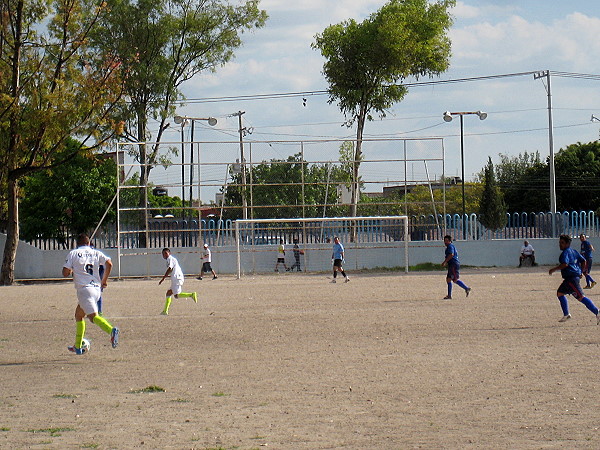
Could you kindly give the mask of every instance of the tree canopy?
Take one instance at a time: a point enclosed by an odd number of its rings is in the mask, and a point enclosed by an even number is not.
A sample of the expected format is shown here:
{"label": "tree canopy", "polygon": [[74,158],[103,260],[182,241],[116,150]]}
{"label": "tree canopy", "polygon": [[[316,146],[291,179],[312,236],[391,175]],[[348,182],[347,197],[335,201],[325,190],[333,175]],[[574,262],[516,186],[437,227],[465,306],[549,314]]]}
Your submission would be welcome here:
{"label": "tree canopy", "polygon": [[323,73],[329,85],[329,103],[336,103],[345,115],[348,126],[356,125],[356,143],[353,170],[352,199],[352,215],[356,215],[356,206],[359,196],[358,175],[362,151],[362,139],[366,120],[373,120],[372,114],[376,113],[383,117],[388,109],[395,103],[403,99],[408,89],[399,82],[409,77],[434,76],[443,73],[449,66],[451,45],[447,33],[453,21],[448,10],[455,5],[455,0],[441,0],[432,3],[426,0],[391,0],[361,23],[351,19],[328,27],[321,33],[316,35],[313,48],[319,50],[325,59]]}
{"label": "tree canopy", "polygon": [[[99,26],[106,11],[106,4],[85,0],[74,0],[67,2],[28,2],[24,0],[2,1],[2,20],[0,24],[0,136],[0,186],[3,190],[1,199],[6,202],[6,221],[7,239],[3,255],[0,284],[13,284],[14,266],[19,236],[19,216],[18,211],[19,181],[23,176],[60,165],[73,158],[81,151],[91,151],[102,144],[113,135],[119,124],[113,121],[112,114],[121,97],[120,62],[109,54],[98,54],[89,48],[89,33]],[[69,137],[77,137],[81,143],[80,147],[66,147]]]}
{"label": "tree canopy", "polygon": [[[98,155],[89,157],[79,154],[66,163],[49,170],[37,172],[24,179],[23,188],[24,195],[20,203],[21,215],[20,225],[22,238],[26,240],[32,240],[36,238],[55,239],[63,243],[68,242],[69,236],[92,231],[99,223],[115,195],[116,177],[116,165],[112,158],[107,159]],[[115,218],[115,208],[113,208],[105,218],[107,223],[113,223]],[[67,146],[66,152],[72,152],[71,147],[79,147],[79,143],[71,139]]]}

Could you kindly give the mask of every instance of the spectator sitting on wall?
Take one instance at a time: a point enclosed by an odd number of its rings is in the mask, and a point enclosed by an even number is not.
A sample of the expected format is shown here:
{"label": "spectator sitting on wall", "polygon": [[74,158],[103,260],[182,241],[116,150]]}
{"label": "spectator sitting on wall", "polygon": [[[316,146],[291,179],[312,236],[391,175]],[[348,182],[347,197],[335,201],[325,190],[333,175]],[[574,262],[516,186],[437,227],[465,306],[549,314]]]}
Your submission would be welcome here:
{"label": "spectator sitting on wall", "polygon": [[534,249],[530,243],[526,240],[525,240],[523,245],[521,249],[519,260],[519,266],[517,267],[521,267],[523,263],[527,258],[531,261],[531,265],[534,266],[536,265],[535,260],[535,253]]}

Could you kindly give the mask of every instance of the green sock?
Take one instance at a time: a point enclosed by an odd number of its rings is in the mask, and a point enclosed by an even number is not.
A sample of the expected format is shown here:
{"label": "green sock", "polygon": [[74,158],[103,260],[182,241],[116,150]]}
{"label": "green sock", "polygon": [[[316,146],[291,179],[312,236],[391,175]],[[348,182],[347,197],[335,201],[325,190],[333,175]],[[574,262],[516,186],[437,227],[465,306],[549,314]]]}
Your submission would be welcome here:
{"label": "green sock", "polygon": [[189,297],[193,297],[193,293],[183,293],[183,292],[178,294],[178,297],[185,298]]}
{"label": "green sock", "polygon": [[86,325],[84,320],[82,320],[76,322],[76,334],[75,347],[77,348],[81,348],[83,339],[84,337]]}
{"label": "green sock", "polygon": [[168,313],[169,309],[172,299],[171,295],[170,297],[169,295],[166,299],[164,308],[163,312]]}
{"label": "green sock", "polygon": [[113,328],[111,324],[105,319],[99,315],[95,315],[93,321],[93,323],[97,325],[108,334],[111,334]]}

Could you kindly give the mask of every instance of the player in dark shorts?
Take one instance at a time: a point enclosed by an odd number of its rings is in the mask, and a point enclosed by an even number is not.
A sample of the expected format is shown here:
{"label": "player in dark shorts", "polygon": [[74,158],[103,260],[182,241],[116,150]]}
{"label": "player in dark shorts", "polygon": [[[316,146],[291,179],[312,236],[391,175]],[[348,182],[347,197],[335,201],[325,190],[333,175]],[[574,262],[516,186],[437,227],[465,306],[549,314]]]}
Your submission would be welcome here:
{"label": "player in dark shorts", "polygon": [[559,258],[559,264],[548,271],[550,275],[556,271],[560,270],[563,280],[557,291],[557,296],[563,312],[563,316],[558,322],[565,322],[571,318],[568,302],[566,295],[571,294],[579,301],[585,305],[590,311],[596,315],[597,320],[597,324],[600,324],[600,311],[590,299],[585,296],[580,285],[580,279],[582,275],[581,265],[585,268],[586,261],[584,257],[571,247],[571,237],[567,235],[561,235],[559,239],[559,247],[562,252]]}
{"label": "player in dark shorts", "polygon": [[444,261],[442,262],[442,266],[447,266],[448,270],[446,279],[447,285],[447,296],[443,299],[452,299],[452,284],[453,282],[464,289],[467,297],[469,296],[471,289],[462,282],[459,278],[460,262],[459,263],[458,253],[454,245],[453,246],[451,236],[447,235],[444,238],[444,243],[446,247]]}

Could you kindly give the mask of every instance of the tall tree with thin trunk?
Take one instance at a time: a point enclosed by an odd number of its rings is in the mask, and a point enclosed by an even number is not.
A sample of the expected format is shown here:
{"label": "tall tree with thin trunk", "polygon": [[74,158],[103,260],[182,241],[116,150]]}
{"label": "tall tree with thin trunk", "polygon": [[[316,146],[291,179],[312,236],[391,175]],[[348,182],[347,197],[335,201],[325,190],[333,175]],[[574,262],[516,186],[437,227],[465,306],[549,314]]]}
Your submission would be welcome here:
{"label": "tall tree with thin trunk", "polygon": [[507,210],[502,193],[497,184],[495,175],[494,166],[490,156],[486,167],[484,168],[483,181],[484,186],[479,209],[479,221],[487,228],[494,231],[503,228],[507,222]]}
{"label": "tall tree with thin trunk", "polygon": [[440,0],[432,3],[427,0],[392,0],[360,24],[352,19],[328,27],[316,37],[312,47],[319,50],[325,59],[323,73],[329,84],[329,103],[336,102],[346,117],[346,122],[349,127],[356,125],[356,140],[353,170],[351,215],[356,216],[359,196],[359,168],[362,157],[362,143],[366,120],[374,120],[371,114],[375,113],[382,117],[393,104],[403,99],[408,88],[398,83],[407,78],[439,75],[448,69],[450,57],[450,41],[446,33],[453,22],[449,10],[455,4],[455,0]]}
{"label": "tall tree with thin trunk", "polygon": [[[199,72],[213,71],[233,58],[235,49],[242,45],[241,34],[245,31],[263,27],[267,18],[266,12],[259,9],[259,0],[252,0],[233,6],[222,0],[114,0],[104,28],[94,35],[94,45],[105,52],[116,53],[123,63],[126,94],[129,105],[126,116],[126,132],[131,141],[138,143],[131,153],[140,164],[140,185],[146,187],[151,169],[160,162],[159,151],[163,134],[175,112],[175,105],[184,99],[180,86]],[[151,120],[158,121],[158,130],[152,135],[148,126]],[[147,191],[142,187],[140,191],[139,205],[142,209],[146,203],[143,193]],[[143,230],[147,226],[145,218],[140,224]]]}
{"label": "tall tree with thin trunk", "polygon": [[[19,238],[19,180],[30,173],[58,166],[83,151],[92,151],[112,136],[117,127],[111,117],[120,100],[119,61],[110,55],[91,52],[88,45],[90,32],[98,26],[106,9],[106,3],[83,0],[68,0],[31,2],[23,0],[0,0],[0,108],[0,186],[3,190],[0,199],[6,202],[6,224],[7,240],[4,248],[0,280],[0,285],[11,285],[14,280],[14,268]],[[67,149],[66,143],[70,137],[77,137],[81,145]]]}

